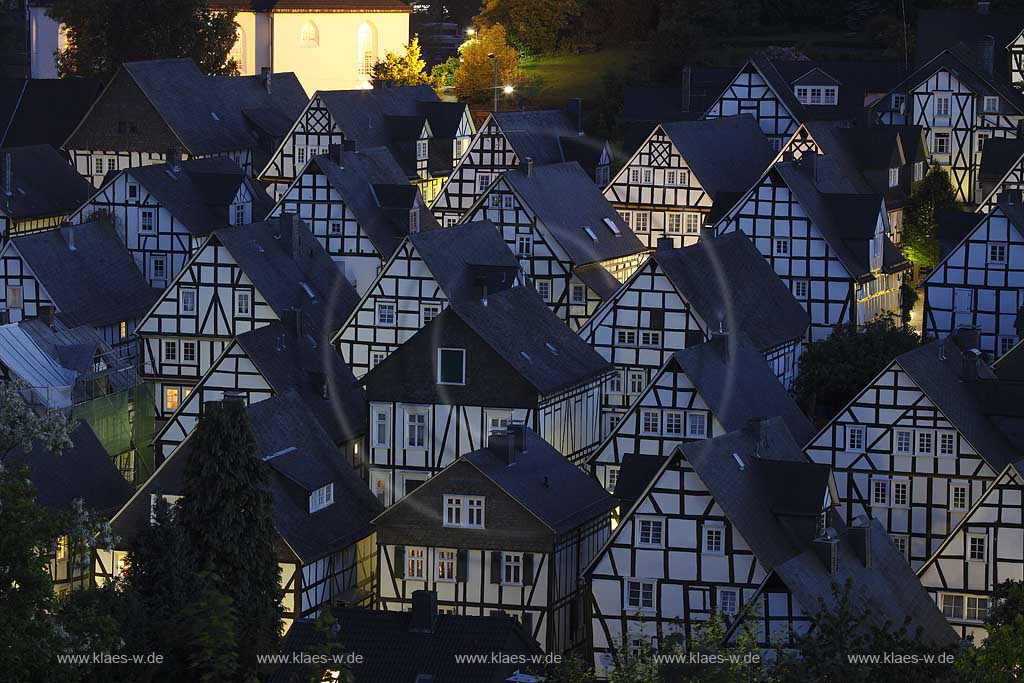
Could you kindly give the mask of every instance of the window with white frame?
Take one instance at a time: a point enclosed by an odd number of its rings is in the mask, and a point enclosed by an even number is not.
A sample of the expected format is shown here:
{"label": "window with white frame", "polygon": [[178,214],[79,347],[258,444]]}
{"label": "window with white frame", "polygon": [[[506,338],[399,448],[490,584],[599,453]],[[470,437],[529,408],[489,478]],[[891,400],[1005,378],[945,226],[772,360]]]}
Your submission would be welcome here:
{"label": "window with white frame", "polygon": [[389,411],[385,408],[372,408],[372,447],[388,447],[390,439],[390,424]]}
{"label": "window with white frame", "polygon": [[606,390],[609,394],[623,394],[623,371],[617,370],[611,375],[607,381]]}
{"label": "window with white frame", "polygon": [[950,133],[933,133],[933,145],[932,154],[950,154]]}
{"label": "window with white frame", "polygon": [[178,358],[178,347],[177,340],[164,340],[162,345],[163,351],[163,360],[167,362],[175,362]]}
{"label": "window with white frame", "polygon": [[664,541],[663,537],[664,523],[662,519],[639,517],[636,522],[636,544],[641,547],[662,547]]}
{"label": "window with white frame", "polygon": [[906,99],[906,95],[899,93],[894,93],[892,96],[892,107],[894,111],[898,113],[902,113]]}
{"label": "window with white frame", "polygon": [[941,595],[941,605],[943,614],[947,619],[962,620],[979,623],[985,622],[989,610],[990,602],[988,597],[951,594],[946,593]]}
{"label": "window with white frame", "polygon": [[969,506],[969,485],[966,483],[954,483],[950,484],[950,507],[952,511],[966,511]]}
{"label": "window with white frame", "polygon": [[890,537],[896,549],[905,559],[909,558],[908,550],[909,546],[909,540],[907,535],[903,534],[891,534]]}
{"label": "window with white frame", "polygon": [[580,284],[572,284],[570,287],[570,299],[573,304],[585,304],[587,299],[586,296],[586,289],[584,285]]}
{"label": "window with white frame", "polygon": [[377,302],[376,307],[376,323],[381,326],[394,326],[396,323],[396,304],[393,302]]}
{"label": "window with white frame", "polygon": [[546,303],[550,303],[552,299],[551,288],[551,281],[544,279],[535,279],[535,287],[541,299]]}
{"label": "window with white frame", "polygon": [[479,173],[477,176],[477,188],[478,192],[483,193],[489,186],[491,182],[491,175],[487,173]]}
{"label": "window with white frame", "polygon": [[457,580],[456,573],[456,567],[457,551],[450,549],[437,549],[437,556],[436,573],[435,577],[437,581],[449,582],[453,582]]}
{"label": "window with white frame", "polygon": [[495,209],[502,209],[502,195],[496,193],[492,193],[489,197],[488,203],[490,208]]}
{"label": "window with white frame", "polygon": [[909,507],[910,497],[910,481],[907,479],[894,479],[891,483],[891,503],[892,507],[901,508],[905,508]]}
{"label": "window with white frame", "polygon": [[421,305],[421,327],[425,326],[440,314],[442,307],[440,303],[426,303]]}
{"label": "window with white frame", "polygon": [[838,90],[836,86],[825,86],[823,89],[823,104],[828,105],[835,105],[837,102],[837,94]]}
{"label": "window with white frame", "polygon": [[515,200],[514,196],[510,193],[503,195],[503,209],[515,209]]}
{"label": "window with white frame", "polygon": [[667,234],[682,234],[683,226],[683,214],[676,212],[671,212],[666,215],[666,230]]}
{"label": "window with white frame", "polygon": [[415,207],[409,211],[409,232],[414,233],[418,232],[420,228],[420,211],[418,207]]}
{"label": "window with white frame", "polygon": [[606,164],[601,164],[596,167],[595,172],[595,183],[602,187],[606,186],[610,180],[610,167]]}
{"label": "window with white frame", "polygon": [[188,363],[195,363],[197,359],[197,342],[195,341],[186,340],[182,342],[182,361]]}
{"label": "window with white frame", "polygon": [[988,131],[982,131],[977,134],[976,152],[982,152],[986,141],[992,138],[992,134]]}
{"label": "window with white frame", "polygon": [[635,395],[640,394],[646,386],[646,374],[642,371],[630,371],[628,376],[629,384],[629,395]]}
{"label": "window with white frame", "polygon": [[342,221],[338,220],[331,220],[329,223],[329,235],[338,235],[342,234]]}
{"label": "window with white frame", "polygon": [[685,230],[686,234],[691,235],[699,234],[701,226],[701,218],[702,214],[693,212],[687,212],[685,215]]}
{"label": "window with white frame", "polygon": [[707,554],[720,555],[724,554],[724,525],[717,523],[705,523],[702,527],[702,553]]}
{"label": "window with white frame", "polygon": [[437,364],[437,383],[445,385],[466,385],[466,353],[464,349],[444,348],[439,348]]}
{"label": "window with white frame", "polygon": [[956,434],[955,432],[946,430],[937,432],[938,446],[938,455],[947,456],[955,455]]}
{"label": "window with white frame", "polygon": [[881,478],[875,478],[871,480],[871,506],[882,507],[888,506],[889,502],[889,480]]}
{"label": "window with white frame", "polygon": [[637,168],[630,168],[629,173],[629,183],[634,184],[640,184],[640,170]]}
{"label": "window with white frame", "polygon": [[1006,245],[1002,244],[991,244],[989,247],[988,262],[994,264],[1006,264]]}
{"label": "window with white frame", "polygon": [[181,314],[194,314],[196,311],[197,292],[195,288],[191,287],[183,287],[179,290],[181,309]]}
{"label": "window with white frame", "polygon": [[622,421],[622,415],[613,413],[606,415],[606,427],[605,436],[610,435]]}
{"label": "window with white frame", "polygon": [[675,186],[677,183],[677,172],[674,170],[667,170],[665,173],[665,184],[668,186]]}
{"label": "window with white frame", "polygon": [[967,548],[967,560],[970,562],[987,562],[987,536],[983,534],[966,534]]}
{"label": "window with white frame", "polygon": [[307,147],[303,146],[296,146],[295,150],[296,156],[296,163],[301,166],[305,164],[307,157]]}
{"label": "window with white frame", "polygon": [[781,256],[787,256],[789,253],[789,239],[774,239],[774,247],[773,254]]}
{"label": "window with white frame", "polygon": [[934,451],[934,434],[930,431],[918,431],[916,435],[917,439],[916,454],[919,455],[932,455]]}
{"label": "window with white frame", "polygon": [[683,433],[683,422],[684,416],[682,412],[676,411],[667,411],[664,415],[664,435],[669,436],[682,437]]}
{"label": "window with white frame", "polygon": [[809,296],[809,281],[805,279],[793,279],[793,293],[795,298],[799,300],[807,300]]}
{"label": "window with white frame", "polygon": [[405,579],[425,580],[426,576],[426,549],[423,547],[406,547],[405,552]]}
{"label": "window with white frame", "polygon": [[642,171],[643,179],[643,183],[648,185],[653,183],[653,170],[650,168],[643,168]]}
{"label": "window with white frame", "polygon": [[655,582],[651,581],[635,580],[627,580],[626,585],[626,608],[637,610],[653,610],[655,606]]}
{"label": "window with white frame", "polygon": [[635,330],[627,330],[619,329],[616,333],[616,343],[620,346],[635,346],[636,342],[637,334]]}
{"label": "window with white frame", "polygon": [[718,611],[726,615],[735,615],[738,610],[738,591],[735,589],[724,589],[718,589]]}
{"label": "window with white frame", "polygon": [[911,430],[899,429],[894,431],[894,453],[899,454],[912,454],[913,433]]}
{"label": "window with white frame", "polygon": [[610,465],[606,467],[605,474],[605,487],[608,492],[613,492],[617,483],[620,471],[620,466]]}
{"label": "window with white frame", "polygon": [[234,215],[233,224],[236,225],[244,225],[246,222],[246,203],[238,203],[233,205],[233,217]]}
{"label": "window with white frame", "polygon": [[429,145],[428,140],[424,139],[419,139],[416,143],[416,150],[417,160],[426,160],[429,155]]}
{"label": "window with white frame", "polygon": [[370,369],[374,368],[381,364],[385,359],[387,355],[386,351],[373,349],[370,352]]}
{"label": "window with white frame", "polygon": [[1014,336],[999,336],[999,356],[1003,355],[1009,352],[1017,344],[1017,338]]}
{"label": "window with white frame", "polygon": [[406,411],[405,447],[409,449],[425,449],[427,446],[427,415],[425,410],[407,410]]}
{"label": "window with white frame", "polygon": [[309,497],[309,512],[313,513],[332,505],[334,501],[334,490],[333,483],[330,483],[313,491]]}
{"label": "window with white frame", "polygon": [[523,557],[522,553],[503,552],[501,557],[502,561],[502,579],[501,583],[505,585],[522,585],[523,581]]}
{"label": "window with white frame", "polygon": [[858,452],[863,451],[865,447],[865,427],[858,425],[851,425],[847,427],[847,450]]}
{"label": "window with white frame", "polygon": [[155,210],[151,209],[141,209],[140,214],[139,231],[145,233],[151,233],[155,231]]}
{"label": "window with white frame", "polygon": [[656,410],[641,410],[641,434],[646,435],[660,435],[660,413]]}
{"label": "window with white frame", "polygon": [[707,418],[706,413],[692,411],[687,413],[687,436],[691,438],[703,438],[707,436]]}
{"label": "window with white frame", "polygon": [[899,184],[899,167],[893,167],[889,169],[888,179],[889,187],[897,187]]}
{"label": "window with white frame", "polygon": [[235,293],[235,315],[247,316],[251,314],[251,296],[250,292],[240,291]]}
{"label": "window with white frame", "polygon": [[166,262],[166,257],[162,255],[152,255],[150,262],[152,278],[161,280],[165,279],[167,275]]}
{"label": "window with white frame", "polygon": [[444,502],[445,515],[443,525],[448,527],[471,528],[484,528],[484,498],[479,496],[455,495],[444,495]]}
{"label": "window with white frame", "polygon": [[983,99],[983,112],[988,113],[999,113],[999,97],[995,96],[985,96]]}
{"label": "window with white frame", "polygon": [[950,117],[952,93],[935,93],[934,97],[935,103],[934,112],[936,117]]}
{"label": "window with white frame", "polygon": [[642,331],[640,334],[640,346],[650,348],[660,348],[661,344],[661,331]]}
{"label": "window with white frame", "polygon": [[924,171],[924,161],[919,161],[914,163],[913,170],[913,181],[917,182],[923,179]]}
{"label": "window with white frame", "polygon": [[486,411],[485,414],[489,433],[491,432],[505,430],[511,421],[511,411]]}
{"label": "window with white frame", "polygon": [[517,256],[522,257],[531,257],[533,254],[533,241],[531,235],[517,235]]}
{"label": "window with white frame", "polygon": [[650,213],[645,211],[636,211],[632,213],[633,219],[631,227],[637,233],[648,233],[650,228]]}

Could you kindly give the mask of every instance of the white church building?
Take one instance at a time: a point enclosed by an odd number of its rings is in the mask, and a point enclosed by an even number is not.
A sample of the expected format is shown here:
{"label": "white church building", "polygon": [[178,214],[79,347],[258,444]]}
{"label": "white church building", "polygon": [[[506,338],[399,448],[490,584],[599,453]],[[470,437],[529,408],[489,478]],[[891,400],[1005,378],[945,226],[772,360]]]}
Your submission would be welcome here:
{"label": "white church building", "polygon": [[[368,87],[373,65],[389,52],[401,52],[409,37],[410,5],[403,0],[211,0],[211,6],[237,10],[236,22],[238,39],[231,54],[239,65],[241,75],[258,75],[265,66],[276,72],[294,72],[308,94],[320,90],[344,90]],[[45,14],[52,0],[28,0],[31,78],[57,78],[55,53],[66,46],[62,27]]]}

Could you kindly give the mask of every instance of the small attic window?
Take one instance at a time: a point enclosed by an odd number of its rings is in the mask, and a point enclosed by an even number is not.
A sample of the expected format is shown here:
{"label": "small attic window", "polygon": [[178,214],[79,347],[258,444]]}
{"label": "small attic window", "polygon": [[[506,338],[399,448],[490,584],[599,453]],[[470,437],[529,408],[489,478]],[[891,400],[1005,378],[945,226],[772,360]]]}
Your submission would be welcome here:
{"label": "small attic window", "polygon": [[521,350],[520,354],[527,362],[531,361],[531,358],[527,352]]}
{"label": "small attic window", "polygon": [[332,505],[334,501],[334,497],[333,482],[312,492],[309,497],[309,512],[313,513]]}
{"label": "small attic window", "polygon": [[214,112],[211,111],[210,114],[212,118],[216,121],[220,121],[221,120],[219,116]]}
{"label": "small attic window", "polygon": [[546,348],[554,355],[558,355],[558,352],[556,348],[552,343],[548,342],[546,343],[545,344]]}
{"label": "small attic window", "polygon": [[615,237],[621,237],[621,231],[615,223],[611,219],[606,217],[603,220],[606,225]]}
{"label": "small attic window", "polygon": [[598,238],[591,228],[588,226],[583,226],[583,229],[592,240],[592,241],[596,242]]}
{"label": "small attic window", "polygon": [[304,282],[300,282],[301,287],[312,302],[316,302],[316,296],[308,283]]}

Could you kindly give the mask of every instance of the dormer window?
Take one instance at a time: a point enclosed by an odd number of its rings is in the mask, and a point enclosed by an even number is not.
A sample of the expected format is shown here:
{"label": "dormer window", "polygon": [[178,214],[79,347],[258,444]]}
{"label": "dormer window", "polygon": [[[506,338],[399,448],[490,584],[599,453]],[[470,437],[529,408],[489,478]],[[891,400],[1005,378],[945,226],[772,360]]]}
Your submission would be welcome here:
{"label": "dormer window", "polygon": [[983,99],[983,112],[988,113],[999,113],[999,98],[996,96],[985,96]]}
{"label": "dormer window", "polygon": [[799,102],[806,105],[835,105],[837,102],[837,94],[838,88],[835,86],[797,86],[795,89],[795,94]]}
{"label": "dormer window", "polygon": [[418,139],[416,145],[416,156],[417,160],[427,160],[429,152],[429,147],[428,140],[424,139]]}
{"label": "dormer window", "polygon": [[232,224],[237,226],[244,225],[248,222],[247,217],[247,203],[242,202],[232,205]]}
{"label": "dormer window", "polygon": [[440,348],[438,352],[437,373],[437,383],[448,385],[465,385],[466,373],[466,353],[464,349]]}
{"label": "dormer window", "polygon": [[892,95],[892,108],[895,112],[899,113],[903,113],[906,100],[906,96],[903,94],[897,93]]}
{"label": "dormer window", "polygon": [[444,512],[443,525],[447,527],[476,528],[484,528],[484,498],[479,496],[451,495],[445,495],[443,500],[444,506]]}
{"label": "dormer window", "polygon": [[332,505],[334,501],[334,495],[333,482],[312,492],[309,497],[309,512],[313,513]]}
{"label": "dormer window", "polygon": [[889,187],[897,187],[899,184],[899,167],[889,168]]}

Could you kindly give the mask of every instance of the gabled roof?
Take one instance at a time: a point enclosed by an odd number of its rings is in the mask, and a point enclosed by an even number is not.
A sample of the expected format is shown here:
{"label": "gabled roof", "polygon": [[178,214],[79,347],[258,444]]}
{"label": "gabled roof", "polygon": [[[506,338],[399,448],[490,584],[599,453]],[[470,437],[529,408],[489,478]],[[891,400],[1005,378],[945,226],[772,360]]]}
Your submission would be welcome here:
{"label": "gabled roof", "polygon": [[40,145],[49,145],[58,149],[78,124],[102,90],[102,83],[94,79],[71,77],[56,79],[0,79],[0,146],[9,147]]}
{"label": "gabled roof", "polygon": [[[523,111],[494,112],[489,117],[496,123],[511,146],[520,162],[531,158],[537,166],[577,160],[589,174],[595,170],[592,165],[600,155],[594,152],[606,147],[606,142],[590,136],[580,134],[576,120],[566,110],[533,110]],[[571,144],[562,144],[567,140],[572,140]],[[583,152],[584,147],[590,151]]]}
{"label": "gabled roof", "polygon": [[[136,167],[124,171],[149,192],[163,208],[173,215],[175,219],[193,235],[202,236],[217,228],[227,226],[230,222],[229,207],[248,177],[233,159],[223,156],[181,161],[176,172],[173,165],[167,163]],[[273,206],[273,202],[262,187],[249,182],[249,188],[253,197],[252,216],[265,216]]]}
{"label": "gabled roof", "polygon": [[[205,76],[190,59],[163,59],[123,64],[121,68],[130,76],[190,156],[207,155],[257,147],[265,136],[282,137],[289,127],[278,130],[259,130],[253,122],[271,120],[290,123],[298,118],[308,99],[294,73],[277,73],[273,75],[271,92],[267,91],[260,76]],[[92,143],[79,125],[63,146],[67,149],[89,149]],[[280,115],[272,118],[256,115],[262,110],[276,111]],[[82,123],[91,116],[87,113]]]}
{"label": "gabled roof", "polygon": [[680,368],[692,382],[712,413],[728,432],[740,429],[754,418],[781,417],[791,435],[800,444],[807,444],[815,433],[814,428],[776,377],[759,350],[742,334],[716,336],[709,341],[675,352],[667,363]]}
{"label": "gabled roof", "polygon": [[[304,412],[315,418],[334,443],[346,443],[366,432],[367,408],[364,390],[358,384],[352,372],[325,337],[306,334],[299,338],[283,323],[272,323],[237,337],[237,343],[272,387],[277,395],[290,394],[302,403]],[[323,390],[326,385],[326,398]]]}
{"label": "gabled roof", "polygon": [[703,239],[689,247],[657,250],[651,257],[681,295],[712,331],[743,332],[762,352],[804,336],[810,321],[809,316],[765,259],[742,231],[737,231],[712,239]]}
{"label": "gabled roof", "polygon": [[599,377],[610,370],[611,366],[588,344],[555,315],[532,287],[519,286],[487,296],[486,303],[472,299],[452,302],[451,310],[540,393],[547,395]]}
{"label": "gabled roof", "polygon": [[714,199],[722,192],[744,192],[760,177],[776,155],[754,117],[748,114],[743,115],[693,121],[665,123],[661,126],[708,195]]}
{"label": "gabled roof", "polygon": [[[479,221],[456,225],[448,228],[428,230],[411,234],[407,237],[448,298],[453,301],[480,297],[475,286],[478,277],[487,278],[489,293],[513,286],[519,279],[520,263],[505,243],[496,227],[489,221]],[[487,273],[501,274],[507,277],[503,282],[494,283]]]}
{"label": "gabled roof", "polygon": [[[311,161],[306,172],[322,172],[345,203],[375,248],[385,259],[391,256],[409,230],[409,215],[417,191],[409,183],[405,172],[400,168],[390,151],[383,146],[359,151],[343,151],[340,164],[334,163],[329,156],[318,156]],[[420,228],[436,226],[436,221],[424,204],[420,211]]]}
{"label": "gabled roof", "polygon": [[[247,411],[258,445],[257,455],[271,467],[272,514],[275,528],[303,563],[311,562],[329,553],[338,551],[373,533],[371,521],[382,509],[381,505],[315,418],[310,414],[304,401],[292,390],[248,406]],[[308,496],[314,491],[330,483],[334,485],[334,503],[316,512],[309,513]]]}
{"label": "gabled roof", "polygon": [[979,177],[983,179],[989,179],[997,181],[1001,180],[1011,168],[1019,162],[1024,153],[1024,139],[1014,138],[995,138],[985,141],[979,171]]}
{"label": "gabled roof", "polygon": [[655,456],[632,453],[627,453],[622,459],[613,495],[620,503],[623,511],[631,509],[636,502],[644,494],[654,477],[661,472],[668,458],[667,456]]}
{"label": "gabled roof", "polygon": [[[536,166],[529,172],[518,170],[506,171],[502,176],[547,231],[550,236],[568,256],[574,265],[584,265],[645,252],[646,248],[603,195],[602,188],[598,187],[577,162],[569,162]],[[615,225],[618,235],[607,225],[608,221]]]}
{"label": "gabled roof", "polygon": [[[14,249],[21,255],[59,310],[61,318],[70,325],[86,324],[95,327],[138,318],[146,313],[159,296],[159,290],[151,288],[112,226],[102,221],[93,221],[58,230],[52,230],[14,237],[5,249]],[[69,234],[73,239],[73,249],[66,239]]]}
{"label": "gabled roof", "polygon": [[103,512],[115,510],[125,503],[133,492],[133,487],[123,478],[90,426],[83,419],[76,423],[71,435],[72,446],[57,454],[50,453],[40,442],[35,442],[31,451],[26,452],[19,448],[11,452],[7,457],[6,466],[23,464],[29,468],[30,478],[37,493],[37,502],[46,508],[63,511],[70,509],[74,500],[82,499],[87,509]]}
{"label": "gabled roof", "polygon": [[933,284],[932,279],[938,277],[937,273],[955,251],[966,242],[980,225],[995,216],[1005,217],[1011,225],[1020,235],[1024,237],[1024,210],[1018,198],[1017,203],[1010,203],[1007,196],[1000,196],[990,213],[966,212],[951,210],[939,214],[937,236],[940,244],[941,254],[939,262],[922,280],[923,285]]}
{"label": "gabled roof", "polygon": [[[618,503],[597,482],[532,430],[525,428],[525,453],[521,454],[513,465],[509,465],[507,453],[491,448],[499,445],[492,440],[487,447],[466,454],[461,458],[468,462],[557,534],[568,532],[600,515],[609,513]],[[501,439],[512,438],[504,435]],[[443,477],[443,472],[436,476]]]}
{"label": "gabled roof", "polygon": [[1007,67],[1009,62],[1006,50],[1007,45],[1016,38],[1024,27],[1024,14],[999,11],[985,14],[973,10],[945,9],[920,9],[917,14],[915,37],[914,63],[918,66],[925,64],[948,47],[959,42],[972,51],[976,57],[980,57],[980,47],[986,36],[992,36],[994,43],[994,66],[997,75],[1008,80]]}
{"label": "gabled roof", "polygon": [[281,218],[259,223],[223,228],[214,232],[212,238],[223,244],[276,314],[282,318],[295,309],[301,309],[305,333],[325,341],[345,321],[358,303],[359,298],[355,290],[303,222],[290,214]]}
{"label": "gabled roof", "polygon": [[595,263],[576,267],[572,273],[576,277],[599,296],[602,300],[607,301],[622,287],[622,283],[613,276],[610,271],[599,263]]}
{"label": "gabled roof", "polygon": [[947,644],[955,642],[955,634],[900,553],[895,549],[884,528],[875,520],[867,521],[870,567],[859,557],[845,524],[834,514],[830,515],[837,541],[838,571],[831,574],[814,548],[818,516],[821,511],[830,476],[829,466],[808,462],[779,420],[769,420],[757,428],[751,427],[708,440],[682,444],[673,457],[683,456],[762,565],[780,578],[804,610],[812,614],[834,604],[833,585],[849,582],[856,601],[871,608],[871,620],[876,627],[888,622],[900,626],[908,615],[926,641]]}
{"label": "gabled roof", "polygon": [[[93,191],[92,185],[69,165],[65,157],[50,145],[0,148],[0,213],[9,216],[17,221],[66,215],[71,213],[90,197]],[[6,154],[11,156],[12,192],[8,197],[4,192],[3,179]]]}

